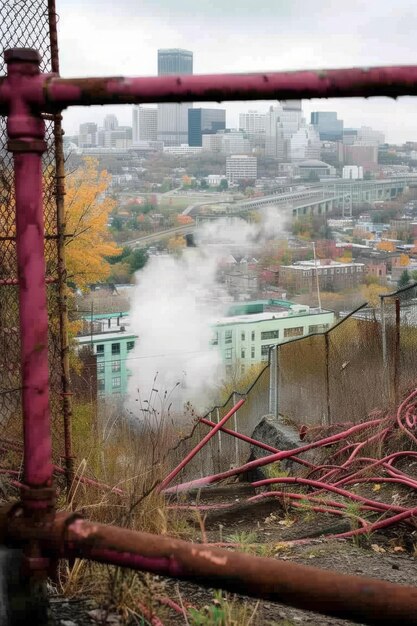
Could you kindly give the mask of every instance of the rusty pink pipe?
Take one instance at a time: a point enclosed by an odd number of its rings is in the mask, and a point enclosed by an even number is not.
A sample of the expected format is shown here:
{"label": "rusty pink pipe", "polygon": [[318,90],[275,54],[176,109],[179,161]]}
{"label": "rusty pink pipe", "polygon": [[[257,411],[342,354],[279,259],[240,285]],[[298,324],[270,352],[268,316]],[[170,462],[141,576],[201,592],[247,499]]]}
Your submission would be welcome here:
{"label": "rusty pink pipe", "polygon": [[32,487],[49,486],[52,476],[50,419],[48,373],[48,324],[45,277],[44,238],[44,229],[42,195],[42,153],[46,147],[44,140],[45,130],[41,117],[33,117],[24,97],[25,84],[30,78],[39,76],[39,55],[31,54],[26,59],[9,51],[4,54],[8,69],[8,78],[13,88],[12,98],[7,125],[9,139],[8,150],[13,151],[16,213],[16,240],[19,283],[19,306],[20,322],[22,393],[24,424],[24,471],[25,483]]}
{"label": "rusty pink pipe", "polygon": [[174,493],[189,490],[193,488],[198,488],[212,484],[229,477],[242,474],[250,470],[270,464],[302,453],[315,448],[330,445],[351,435],[381,423],[382,419],[377,419],[361,424],[359,424],[345,431],[291,450],[285,450],[247,463],[239,467],[217,474],[194,480],[166,489],[166,493]]}
{"label": "rusty pink pipe", "polygon": [[[53,113],[67,106],[192,101],[207,101],[277,99],[301,99],[339,97],[400,96],[417,94],[417,66],[397,66],[395,67],[353,68],[334,70],[317,70],[247,74],[186,75],[157,77],[111,77],[63,79],[45,75],[32,81],[32,86],[27,88],[26,96],[37,103],[42,102],[42,111]],[[6,114],[10,96],[6,79],[0,80],[0,113]]]}
{"label": "rusty pink pipe", "polygon": [[[248,436],[230,429],[221,426],[221,431],[232,436],[241,440],[253,446],[263,449],[272,453],[278,453],[280,450],[260,441],[254,439]],[[313,469],[317,469],[315,465],[303,459],[296,457],[292,457],[291,460],[297,463]],[[200,418],[200,422],[212,428],[216,427],[216,423],[209,420],[205,418]]]}
{"label": "rusty pink pipe", "polygon": [[245,399],[240,399],[232,408],[212,429],[178,465],[175,469],[171,471],[165,479],[161,483],[158,488],[158,492],[166,489],[166,488],[178,474],[206,444],[239,409],[245,402]]}
{"label": "rusty pink pipe", "polygon": [[379,67],[368,69],[356,68],[336,70],[320,70],[285,72],[271,72],[252,74],[226,74],[132,78],[124,77],[73,79],[52,78],[47,81],[45,88],[46,109],[50,111],[73,105],[80,105],[190,101],[207,101],[269,99],[292,99],[367,96],[385,95],[393,97],[417,94],[417,66],[400,66],[398,67]]}

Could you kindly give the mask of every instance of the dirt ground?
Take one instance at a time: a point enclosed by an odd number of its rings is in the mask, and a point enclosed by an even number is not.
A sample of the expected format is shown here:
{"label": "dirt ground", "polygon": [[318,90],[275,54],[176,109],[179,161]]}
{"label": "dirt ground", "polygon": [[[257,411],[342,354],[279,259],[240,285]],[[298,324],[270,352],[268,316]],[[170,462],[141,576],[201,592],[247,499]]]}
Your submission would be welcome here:
{"label": "dirt ground", "polygon": [[[350,520],[323,514],[315,514],[310,511],[286,510],[278,500],[267,500],[257,504],[248,505],[243,501],[254,492],[249,485],[232,485],[191,496],[187,504],[206,504],[233,502],[235,507],[229,512],[220,509],[201,512],[199,517],[192,513],[186,513],[195,541],[222,542],[238,543],[242,551],[313,566],[327,570],[379,579],[406,585],[417,585],[417,532],[412,526],[398,525],[388,532],[379,532],[360,540],[330,540],[319,535],[342,532],[351,528]],[[267,601],[258,601],[229,594],[230,618],[227,626],[246,626],[251,615],[250,624],[257,626],[293,626],[305,624],[312,626],[345,626],[354,622],[329,617]],[[63,613],[60,598],[53,601],[56,623],[65,626],[81,626],[100,623],[115,624],[119,623],[116,615],[110,615],[110,621],[100,621],[97,611],[91,616],[91,606],[66,602]],[[205,615],[204,606],[213,606],[215,591],[201,588],[193,584],[166,580],[166,594],[179,604],[192,605]],[[187,624],[186,618],[165,607],[160,616],[164,624]],[[306,545],[289,545],[284,543],[309,536],[310,542]],[[199,623],[209,626],[211,622],[208,617]],[[380,498],[393,497],[388,493],[383,493]],[[146,623],[132,619],[132,624]],[[374,498],[380,495],[373,493]]]}

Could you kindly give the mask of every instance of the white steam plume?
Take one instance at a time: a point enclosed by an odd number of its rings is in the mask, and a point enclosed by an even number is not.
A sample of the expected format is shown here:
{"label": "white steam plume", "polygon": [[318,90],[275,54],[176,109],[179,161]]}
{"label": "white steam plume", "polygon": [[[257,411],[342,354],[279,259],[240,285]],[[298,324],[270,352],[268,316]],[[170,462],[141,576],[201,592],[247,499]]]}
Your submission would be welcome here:
{"label": "white steam plume", "polygon": [[262,213],[262,220],[259,224],[250,223],[238,218],[222,218],[213,222],[206,222],[196,233],[195,237],[198,247],[184,249],[180,258],[168,255],[151,257],[147,264],[136,276],[137,283],[131,305],[131,330],[139,336],[127,366],[132,374],[129,380],[128,392],[129,396],[128,409],[140,419],[144,417],[151,404],[159,412],[163,402],[166,409],[172,401],[171,413],[181,414],[185,403],[189,401],[199,410],[204,410],[212,393],[224,376],[224,369],[219,351],[210,344],[213,333],[212,326],[215,321],[226,313],[230,300],[224,288],[216,280],[218,265],[225,254],[238,252],[244,254],[255,249],[261,249],[266,240],[273,238],[283,232],[283,222],[277,209],[269,209]]}

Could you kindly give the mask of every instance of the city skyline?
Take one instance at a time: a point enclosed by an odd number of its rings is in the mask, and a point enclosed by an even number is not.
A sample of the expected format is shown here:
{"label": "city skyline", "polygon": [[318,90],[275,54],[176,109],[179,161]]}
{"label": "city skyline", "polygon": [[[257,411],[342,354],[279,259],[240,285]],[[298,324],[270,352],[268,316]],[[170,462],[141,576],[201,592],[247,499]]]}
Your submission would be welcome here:
{"label": "city skyline", "polygon": [[[314,7],[314,26],[311,15],[300,0],[284,1],[278,5],[270,0],[261,0],[255,5],[244,0],[237,10],[224,4],[202,0],[195,6],[188,0],[179,0],[173,5],[164,0],[156,6],[148,0],[143,0],[139,8],[133,0],[122,0],[118,2],[87,0],[61,0],[58,9],[60,18],[59,25],[62,76],[118,75],[157,75],[157,48],[185,48],[194,52],[194,73],[273,71],[313,68],[414,64],[415,60],[414,27],[417,23],[417,5],[409,0],[384,1],[374,5],[360,0],[342,4],[323,0],[317,0]],[[414,98],[400,98],[397,102],[386,98],[376,98],[365,101],[356,98],[348,100],[316,100],[303,105],[307,119],[312,111],[336,111],[348,126],[368,125],[385,132],[389,143],[417,139],[416,103]],[[237,127],[239,112],[252,108],[266,110],[269,103],[226,103],[228,126]],[[85,112],[75,109],[64,113],[64,123],[67,133],[71,134],[85,118]],[[116,112],[122,124],[127,124],[131,113],[108,106],[105,111]],[[104,115],[103,108],[96,107],[90,119],[99,123]],[[214,105],[200,102],[201,107]]]}

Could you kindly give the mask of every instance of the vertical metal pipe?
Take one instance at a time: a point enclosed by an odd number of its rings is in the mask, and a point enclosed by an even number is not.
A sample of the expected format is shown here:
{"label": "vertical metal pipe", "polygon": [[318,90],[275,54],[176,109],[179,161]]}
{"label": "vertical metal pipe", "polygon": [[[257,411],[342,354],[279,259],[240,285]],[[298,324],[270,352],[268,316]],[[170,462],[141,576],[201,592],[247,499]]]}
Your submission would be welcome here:
{"label": "vertical metal pipe", "polygon": [[326,401],[326,424],[329,425],[331,424],[330,397],[330,392],[329,369],[329,334],[327,331],[324,336],[325,338],[325,379]]}
{"label": "vertical metal pipe", "polygon": [[11,91],[7,127],[9,141],[8,148],[13,154],[16,213],[16,242],[19,285],[19,305],[21,348],[22,394],[24,430],[24,475],[26,484],[30,487],[42,487],[50,485],[52,478],[52,449],[50,423],[48,367],[48,324],[45,277],[44,228],[42,194],[42,154],[45,150],[45,125],[40,116],[34,116],[24,102],[21,95],[22,85],[27,77],[39,74],[40,57],[35,50],[12,50],[5,51],[9,80],[13,86]]}
{"label": "vertical metal pipe", "polygon": [[[73,464],[72,431],[72,399],[70,373],[68,327],[68,314],[66,278],[65,239],[66,231],[64,197],[65,193],[65,165],[63,147],[63,140],[62,117],[59,113],[54,118],[55,181],[57,240],[57,263],[59,334],[61,361],[61,374],[62,408],[64,432],[64,443],[67,485],[67,496],[69,496],[70,488],[73,482],[74,473]],[[48,12],[51,55],[51,71],[59,75],[59,57],[55,0],[48,0]]]}
{"label": "vertical metal pipe", "polygon": [[275,346],[271,348],[270,354],[269,375],[269,413],[274,416],[278,418],[277,403],[277,353],[279,347]]}
{"label": "vertical metal pipe", "polygon": [[42,486],[50,483],[52,477],[50,417],[48,380],[48,321],[46,299],[44,247],[44,232],[42,198],[42,166],[40,153],[14,153],[16,212],[16,239],[18,272],[20,285],[19,294],[23,411],[24,421],[24,470],[25,482],[31,486]]}
{"label": "vertical metal pipe", "polygon": [[400,348],[400,299],[396,297],[395,302],[395,336],[394,359],[393,388],[393,393],[394,399],[396,404],[398,404],[399,398],[399,370]]}
{"label": "vertical metal pipe", "polygon": [[384,370],[387,363],[387,353],[386,330],[385,307],[385,300],[384,296],[380,296],[381,303],[380,307],[381,311],[381,321],[382,343],[382,349],[383,365]]}

